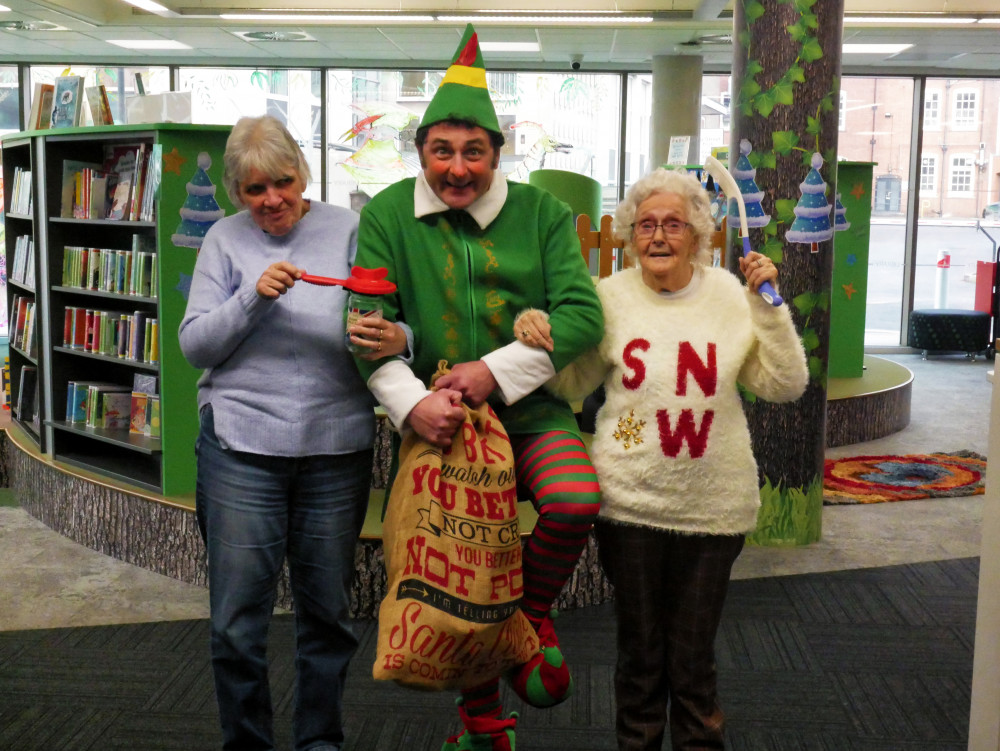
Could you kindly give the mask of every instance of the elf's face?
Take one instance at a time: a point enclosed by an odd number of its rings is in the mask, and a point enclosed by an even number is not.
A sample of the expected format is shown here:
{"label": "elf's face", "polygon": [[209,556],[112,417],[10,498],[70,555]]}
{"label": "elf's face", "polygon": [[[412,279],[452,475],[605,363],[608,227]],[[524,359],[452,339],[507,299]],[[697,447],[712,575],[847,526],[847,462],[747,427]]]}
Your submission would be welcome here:
{"label": "elf's face", "polygon": [[430,127],[420,153],[421,162],[426,180],[435,194],[452,209],[465,209],[489,190],[500,155],[491,144],[489,134],[484,128],[441,123]]}
{"label": "elf's face", "polygon": [[257,225],[268,234],[279,236],[288,233],[308,210],[309,205],[302,197],[306,186],[295,169],[290,168],[275,179],[259,169],[253,168],[240,184],[240,197]]}

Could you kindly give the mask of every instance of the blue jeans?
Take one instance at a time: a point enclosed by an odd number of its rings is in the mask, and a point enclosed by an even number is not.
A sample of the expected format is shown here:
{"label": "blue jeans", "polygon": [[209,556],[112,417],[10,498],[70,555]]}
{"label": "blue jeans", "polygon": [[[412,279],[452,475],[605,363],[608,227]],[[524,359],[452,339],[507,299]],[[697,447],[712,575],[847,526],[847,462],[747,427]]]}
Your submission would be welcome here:
{"label": "blue jeans", "polygon": [[211,618],[211,654],[225,750],[255,751],[273,749],[272,710],[266,654],[267,635],[274,604],[276,585],[285,557],[288,561],[296,624],[296,673],[294,723],[295,751],[336,751],[343,742],[342,697],[348,664],[358,644],[349,615],[355,548],[366,510],[370,484],[372,450],[334,456],[274,457],[223,449],[216,438],[211,407],[204,408],[196,448],[198,467],[196,499],[198,522],[207,546]]}

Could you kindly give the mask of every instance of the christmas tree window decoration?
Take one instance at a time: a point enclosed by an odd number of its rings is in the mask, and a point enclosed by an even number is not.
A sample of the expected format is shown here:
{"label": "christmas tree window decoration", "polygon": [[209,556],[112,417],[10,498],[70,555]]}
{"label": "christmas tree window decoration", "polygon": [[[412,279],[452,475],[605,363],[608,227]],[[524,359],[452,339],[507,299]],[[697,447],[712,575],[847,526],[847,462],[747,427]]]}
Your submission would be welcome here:
{"label": "christmas tree window decoration", "polygon": [[827,200],[825,194],[827,186],[819,172],[824,160],[819,153],[814,153],[811,159],[811,167],[805,179],[799,186],[802,196],[793,211],[796,217],[785,236],[787,241],[803,244],[810,244],[812,253],[818,253],[818,243],[832,238],[834,230],[830,222],[830,214],[832,207]]}
{"label": "christmas tree window decoration", "polygon": [[191,180],[186,184],[187,198],[179,211],[181,221],[171,239],[175,246],[200,249],[206,233],[211,226],[225,215],[225,211],[215,199],[216,186],[212,182],[207,173],[212,163],[210,155],[205,152],[200,152],[197,159],[197,169]]}
{"label": "christmas tree window decoration", "polygon": [[[749,228],[764,228],[770,223],[771,216],[765,213],[762,203],[764,193],[755,182],[756,170],[751,164],[748,157],[752,150],[752,146],[748,139],[742,139],[740,143],[740,156],[735,167],[731,173],[743,198],[746,214],[746,223]],[[728,212],[729,217],[738,215],[738,207],[733,197]]]}
{"label": "christmas tree window decoration", "polygon": [[851,225],[846,216],[846,209],[841,201],[841,195],[838,191],[835,198],[834,217],[834,231],[842,231],[850,228]]}

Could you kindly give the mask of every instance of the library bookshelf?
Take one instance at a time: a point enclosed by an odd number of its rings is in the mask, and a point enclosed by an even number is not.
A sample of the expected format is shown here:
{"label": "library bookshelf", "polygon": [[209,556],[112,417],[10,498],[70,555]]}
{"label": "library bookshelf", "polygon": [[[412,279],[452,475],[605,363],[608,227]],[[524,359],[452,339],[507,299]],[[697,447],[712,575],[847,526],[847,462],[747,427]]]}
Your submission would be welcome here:
{"label": "library bookshelf", "polygon": [[[177,338],[201,236],[210,224],[201,218],[235,212],[222,187],[223,152],[230,127],[165,123],[38,130],[12,134],[0,139],[5,187],[6,234],[4,250],[9,269],[16,259],[24,266],[25,245],[31,240],[30,272],[9,283],[8,306],[16,298],[32,302],[31,337],[13,342],[18,311],[12,309],[10,360],[12,419],[45,457],[119,483],[166,496],[190,496],[195,484],[194,442],[199,428],[196,401],[198,372],[182,356]],[[151,427],[139,432],[127,426],[110,427],[101,407],[85,421],[73,421],[68,396],[82,384],[111,384],[131,391],[138,382],[154,383],[159,410]],[[114,191],[104,180],[118,180],[118,158],[136,148],[131,200],[134,212],[111,213]],[[93,328],[79,341],[70,325],[71,311],[94,312],[105,324],[103,341],[92,338],[103,329]],[[99,269],[94,276],[71,272],[81,255],[116,260],[120,267]],[[72,167],[89,164],[98,177],[88,172],[82,186]],[[145,184],[145,203],[135,190]],[[142,252],[147,265],[136,267]]]}

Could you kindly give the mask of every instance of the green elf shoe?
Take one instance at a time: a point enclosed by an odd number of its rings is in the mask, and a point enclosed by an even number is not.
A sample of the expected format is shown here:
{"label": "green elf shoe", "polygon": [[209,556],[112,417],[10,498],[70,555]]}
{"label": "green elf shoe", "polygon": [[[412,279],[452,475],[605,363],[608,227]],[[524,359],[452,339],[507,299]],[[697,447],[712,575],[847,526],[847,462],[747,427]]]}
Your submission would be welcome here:
{"label": "green elf shoe", "polygon": [[443,745],[441,751],[515,751],[515,727],[517,714],[513,712],[507,720],[497,718],[468,716],[463,706],[459,705],[459,713],[465,728],[460,734],[450,737]]}
{"label": "green elf shoe", "polygon": [[525,703],[538,708],[546,708],[554,706],[566,700],[573,692],[573,681],[568,667],[562,655],[553,625],[553,619],[558,613],[553,609],[543,621],[538,631],[540,646],[539,652],[527,662],[508,671],[505,677],[514,691]]}

